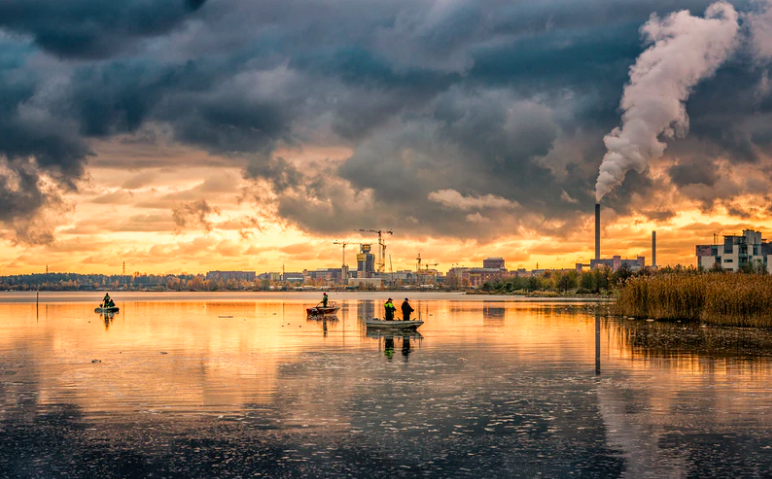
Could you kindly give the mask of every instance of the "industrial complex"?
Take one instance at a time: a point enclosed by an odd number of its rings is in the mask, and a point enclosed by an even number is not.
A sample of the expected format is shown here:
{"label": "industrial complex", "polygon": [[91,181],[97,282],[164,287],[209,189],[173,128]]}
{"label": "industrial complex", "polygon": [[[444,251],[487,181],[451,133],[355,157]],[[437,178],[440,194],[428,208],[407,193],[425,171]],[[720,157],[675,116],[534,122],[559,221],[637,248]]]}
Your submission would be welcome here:
{"label": "industrial complex", "polygon": [[[393,271],[391,267],[391,257],[386,255],[386,237],[394,233],[390,230],[360,230],[356,231],[377,235],[377,243],[346,241],[335,241],[334,245],[341,245],[342,259],[341,267],[325,268],[292,272],[274,272],[257,275],[253,272],[233,271],[214,271],[207,273],[206,279],[229,281],[266,281],[293,284],[300,288],[316,288],[334,285],[355,289],[377,289],[387,286],[408,289],[432,289],[439,286],[451,288],[478,288],[487,283],[517,277],[540,275],[556,270],[532,269],[508,270],[504,257],[490,257],[483,260],[481,266],[468,267],[455,264],[444,274],[437,269],[439,263],[429,263],[418,254],[415,269]],[[722,244],[715,239],[713,245],[696,245],[697,267],[708,270],[743,271],[772,271],[772,244],[763,238],[760,232],[750,229],[742,231],[742,235],[726,235]],[[656,230],[651,233],[651,263],[647,265],[645,256],[639,255],[634,258],[624,258],[618,254],[607,257],[601,256],[601,205],[596,203],[594,214],[594,257],[587,263],[576,263],[575,271],[580,274],[589,269],[606,268],[613,272],[624,270],[635,272],[645,269],[656,270],[657,241]],[[346,246],[356,246],[356,269],[350,270],[346,260]]]}

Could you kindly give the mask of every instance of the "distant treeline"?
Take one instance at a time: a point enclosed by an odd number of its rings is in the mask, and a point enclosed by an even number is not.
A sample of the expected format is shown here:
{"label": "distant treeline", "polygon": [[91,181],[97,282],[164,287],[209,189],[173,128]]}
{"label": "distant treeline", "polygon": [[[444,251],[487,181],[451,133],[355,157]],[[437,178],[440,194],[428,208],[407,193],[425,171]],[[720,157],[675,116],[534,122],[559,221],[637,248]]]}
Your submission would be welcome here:
{"label": "distant treeline", "polygon": [[580,273],[574,270],[562,271],[547,271],[539,275],[533,275],[522,277],[505,278],[483,284],[482,290],[486,292],[505,294],[538,294],[551,293],[555,295],[578,294],[578,295],[607,294],[616,289],[617,285],[635,275],[642,274],[650,274],[646,269],[640,272],[634,272],[624,267],[613,273],[609,268],[598,268]]}
{"label": "distant treeline", "polygon": [[713,269],[709,272],[692,267],[665,267],[655,270],[649,268],[633,271],[624,266],[616,271],[606,268],[598,268],[580,273],[574,270],[562,271],[547,271],[541,274],[522,277],[505,278],[483,284],[481,289],[485,292],[503,294],[574,295],[597,295],[602,294],[609,295],[618,291],[631,279],[657,277],[671,274],[688,275],[707,274],[752,276],[766,276],[766,270],[762,268],[749,269],[739,273],[727,273],[721,270]]}
{"label": "distant treeline", "polygon": [[0,291],[29,291],[33,290],[54,291],[126,290],[137,291],[221,291],[256,290],[269,289],[268,281],[206,280],[203,276],[186,274],[176,275],[110,275],[66,273],[46,273],[42,274],[0,276]]}

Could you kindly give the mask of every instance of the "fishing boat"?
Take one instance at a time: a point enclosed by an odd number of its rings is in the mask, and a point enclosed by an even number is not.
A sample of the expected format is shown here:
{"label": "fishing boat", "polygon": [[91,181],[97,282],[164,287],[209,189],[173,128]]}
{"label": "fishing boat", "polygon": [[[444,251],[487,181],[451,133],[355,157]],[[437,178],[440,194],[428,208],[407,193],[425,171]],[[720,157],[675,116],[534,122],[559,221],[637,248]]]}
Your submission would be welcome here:
{"label": "fishing boat", "polygon": [[100,307],[95,308],[94,312],[97,313],[115,313],[119,311],[119,307],[115,306],[108,307],[104,307],[100,306]]}
{"label": "fishing boat", "polygon": [[368,329],[372,328],[375,329],[400,330],[405,330],[416,329],[422,325],[425,321],[419,320],[403,321],[397,320],[389,321],[375,318],[365,320]]}
{"label": "fishing boat", "polygon": [[312,316],[316,317],[320,316],[333,315],[341,308],[335,301],[330,301],[325,308],[320,301],[316,306],[306,309],[308,316]]}

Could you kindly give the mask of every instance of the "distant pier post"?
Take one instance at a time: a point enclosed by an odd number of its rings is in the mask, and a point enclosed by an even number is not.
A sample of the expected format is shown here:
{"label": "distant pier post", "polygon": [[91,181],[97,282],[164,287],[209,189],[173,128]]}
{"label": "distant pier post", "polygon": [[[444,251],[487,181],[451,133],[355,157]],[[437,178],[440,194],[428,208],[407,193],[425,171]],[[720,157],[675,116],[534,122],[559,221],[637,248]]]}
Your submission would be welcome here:
{"label": "distant pier post", "polygon": [[600,311],[597,311],[595,319],[595,373],[597,377],[601,374],[600,345],[601,344],[600,340],[601,322]]}

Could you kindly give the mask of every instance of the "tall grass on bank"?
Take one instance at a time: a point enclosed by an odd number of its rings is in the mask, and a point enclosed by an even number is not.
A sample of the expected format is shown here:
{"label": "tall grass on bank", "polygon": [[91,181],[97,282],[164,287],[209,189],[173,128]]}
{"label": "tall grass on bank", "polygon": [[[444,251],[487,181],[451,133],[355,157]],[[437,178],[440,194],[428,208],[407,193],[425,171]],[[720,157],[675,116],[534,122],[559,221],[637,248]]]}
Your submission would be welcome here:
{"label": "tall grass on bank", "polygon": [[753,275],[737,273],[669,273],[650,276],[642,276],[630,278],[621,289],[616,304],[617,314],[642,318],[699,320],[707,323],[736,326],[772,327],[772,276]]}

